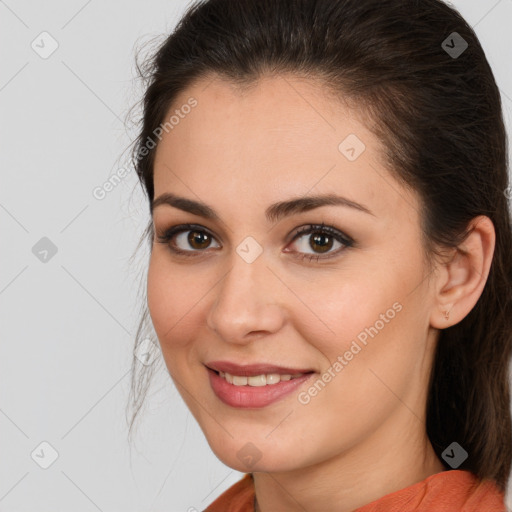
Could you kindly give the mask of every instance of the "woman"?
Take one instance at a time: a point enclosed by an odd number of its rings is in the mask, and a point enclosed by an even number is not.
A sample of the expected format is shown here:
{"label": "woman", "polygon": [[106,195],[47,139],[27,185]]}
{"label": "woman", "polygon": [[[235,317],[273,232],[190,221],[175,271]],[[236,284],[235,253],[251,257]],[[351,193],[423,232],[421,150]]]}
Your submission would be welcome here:
{"label": "woman", "polygon": [[504,511],[504,493],[511,465],[511,426],[508,369],[511,353],[512,234],[507,199],[506,137],[498,88],[477,37],[457,11],[438,0],[212,0],[195,3],[141,71],[148,81],[144,99],[143,123],[133,154],[137,172],[148,198],[151,218],[146,234],[151,246],[146,303],[169,373],[218,459],[246,475],[206,509],[210,511],[264,511]]}

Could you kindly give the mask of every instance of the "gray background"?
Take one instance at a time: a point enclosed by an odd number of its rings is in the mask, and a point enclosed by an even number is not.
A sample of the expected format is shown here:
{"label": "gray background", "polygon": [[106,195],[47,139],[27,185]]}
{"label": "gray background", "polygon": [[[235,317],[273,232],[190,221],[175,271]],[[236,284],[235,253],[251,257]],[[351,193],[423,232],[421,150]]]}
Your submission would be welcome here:
{"label": "gray background", "polygon": [[[0,511],[126,511],[160,511],[171,512],[201,510],[243,475],[218,462],[161,364],[131,449],[128,443],[125,409],[128,394],[133,342],[140,308],[139,279],[148,260],[145,245],[134,262],[129,261],[148,218],[147,206],[133,171],[100,201],[91,192],[126,163],[122,156],[135,132],[124,121],[129,108],[138,100],[141,92],[134,83],[134,45],[171,30],[189,2],[173,0],[133,1],[109,0],[36,1],[0,0],[0,117],[1,165],[0,216],[2,231],[0,279],[0,309],[2,332],[0,363]],[[512,0],[460,0],[452,2],[476,31],[484,47],[502,93],[509,135],[512,118]],[[43,263],[32,250],[46,236],[58,251]],[[48,442],[59,456],[47,470],[39,465],[50,462],[51,449],[40,443]],[[39,55],[50,50],[53,39],[59,46],[47,59]],[[31,45],[39,45],[37,54]]]}

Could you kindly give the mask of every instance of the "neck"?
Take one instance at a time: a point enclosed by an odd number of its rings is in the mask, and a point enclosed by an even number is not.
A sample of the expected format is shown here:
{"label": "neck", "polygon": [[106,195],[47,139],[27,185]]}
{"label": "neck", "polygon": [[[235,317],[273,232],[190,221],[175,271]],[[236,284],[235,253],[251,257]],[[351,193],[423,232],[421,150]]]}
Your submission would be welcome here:
{"label": "neck", "polygon": [[297,511],[350,512],[383,496],[417,483],[434,474],[446,469],[436,455],[424,431],[414,436],[404,436],[402,432],[414,432],[414,427],[418,428],[418,419],[414,417],[414,423],[410,424],[408,430],[396,429],[396,425],[384,426],[361,446],[354,447],[327,460],[313,466],[285,472],[253,472],[256,496],[255,512],[271,512],[277,510]]}

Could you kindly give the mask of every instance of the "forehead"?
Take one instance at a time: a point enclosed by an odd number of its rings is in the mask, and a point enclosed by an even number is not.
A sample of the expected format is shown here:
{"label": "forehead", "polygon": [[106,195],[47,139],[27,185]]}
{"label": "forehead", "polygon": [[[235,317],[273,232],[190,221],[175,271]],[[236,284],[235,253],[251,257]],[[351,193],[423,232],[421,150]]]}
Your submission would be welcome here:
{"label": "forehead", "polygon": [[[262,146],[274,150],[273,158],[291,148],[295,154],[311,154],[321,140],[323,145],[315,153],[324,153],[327,148],[338,158],[340,137],[356,131],[360,138],[373,145],[373,136],[357,118],[358,110],[349,110],[318,82],[291,75],[263,76],[248,85],[241,86],[218,77],[203,78],[181,93],[174,101],[167,116],[184,106],[192,96],[198,104],[181,122],[182,126],[175,126],[171,133],[183,143],[191,137],[205,149],[223,148],[222,155],[227,158],[240,149],[247,155],[260,151],[260,159],[266,157],[261,152]],[[230,144],[237,139],[238,145]]]}
{"label": "forehead", "polygon": [[[234,197],[246,196],[247,201],[257,201],[263,205],[288,197],[312,193],[338,193],[368,205],[376,213],[391,209],[416,208],[415,198],[406,190],[382,167],[382,145],[364,123],[360,112],[335,98],[331,92],[317,82],[290,75],[263,78],[247,87],[241,88],[229,81],[210,77],[196,82],[176,98],[166,117],[179,114],[179,122],[163,135],[157,149],[154,169],[155,197],[169,189],[192,192],[200,197],[225,194]],[[197,103],[192,109],[182,107],[190,103],[192,97]]]}

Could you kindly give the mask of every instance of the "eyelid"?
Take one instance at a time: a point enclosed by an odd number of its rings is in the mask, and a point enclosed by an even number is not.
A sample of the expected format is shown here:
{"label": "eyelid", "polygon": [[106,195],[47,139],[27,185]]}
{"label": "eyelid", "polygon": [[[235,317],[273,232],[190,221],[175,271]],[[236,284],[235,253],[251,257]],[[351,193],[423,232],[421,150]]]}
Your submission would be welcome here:
{"label": "eyelid", "polygon": [[354,239],[340,230],[331,226],[323,224],[309,224],[299,227],[292,236],[290,242],[295,240],[302,235],[317,232],[323,232],[329,234],[339,241],[347,245],[355,243]]}
{"label": "eyelid", "polygon": [[155,230],[155,234],[161,238],[175,235],[183,232],[190,231],[195,231],[193,230],[204,232],[213,238],[217,239],[217,236],[212,233],[209,229],[202,225],[193,223],[185,223],[173,225],[168,228],[164,228],[160,230]]}

